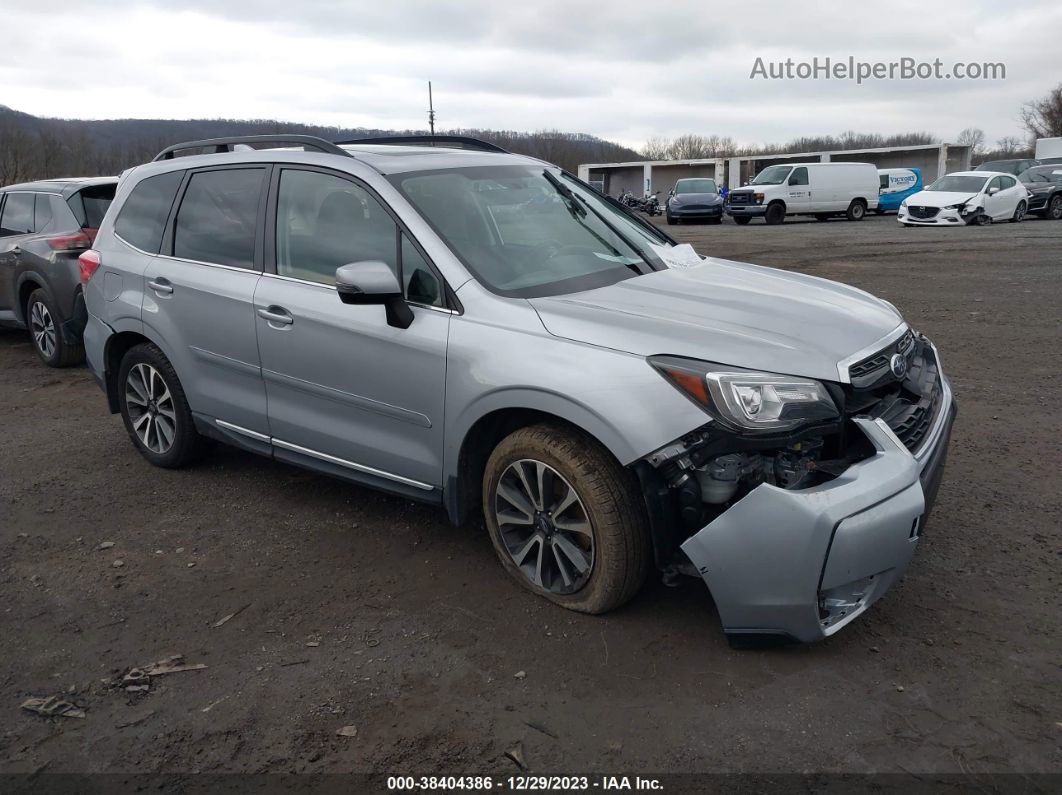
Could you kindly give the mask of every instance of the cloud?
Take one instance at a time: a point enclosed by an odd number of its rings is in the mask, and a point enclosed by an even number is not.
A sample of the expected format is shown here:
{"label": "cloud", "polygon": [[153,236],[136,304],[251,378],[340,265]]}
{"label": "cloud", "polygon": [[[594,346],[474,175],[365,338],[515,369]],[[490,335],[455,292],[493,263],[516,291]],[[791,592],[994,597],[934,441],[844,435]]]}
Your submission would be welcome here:
{"label": "cloud", "polygon": [[[729,7],[696,0],[638,3],[597,0],[540,0],[534,3],[503,3],[496,0],[356,2],[249,0],[162,2],[43,0],[4,10],[7,30],[79,32],[59,54],[50,35],[20,36],[19,47],[0,49],[0,102],[31,113],[80,117],[273,117],[292,121],[402,129],[425,127],[426,81],[432,79],[441,126],[579,130],[639,146],[649,135],[719,134],[749,143],[857,129],[887,133],[924,129],[950,140],[965,126],[981,126],[990,142],[1004,135],[1022,135],[1017,119],[1022,102],[1044,94],[1059,80],[1050,68],[1062,20],[1062,4],[1050,0],[1007,6],[985,0],[966,0],[959,15],[950,6],[895,0],[887,7],[841,6],[822,0]],[[1007,79],[994,81],[925,80],[919,81],[749,80],[754,60],[848,58],[868,61],[929,60],[1006,63]]]}

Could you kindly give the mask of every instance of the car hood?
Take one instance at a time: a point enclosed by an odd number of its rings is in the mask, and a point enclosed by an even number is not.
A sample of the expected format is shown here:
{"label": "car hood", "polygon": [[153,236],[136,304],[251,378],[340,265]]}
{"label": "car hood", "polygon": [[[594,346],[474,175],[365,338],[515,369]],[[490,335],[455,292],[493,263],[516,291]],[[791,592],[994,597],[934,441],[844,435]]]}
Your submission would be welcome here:
{"label": "car hood", "polygon": [[908,205],[936,207],[940,208],[966,202],[978,196],[978,193],[960,192],[926,191],[922,190],[906,198]]}
{"label": "car hood", "polygon": [[685,204],[713,204],[720,203],[722,200],[718,193],[682,193],[670,198],[673,201],[677,201],[680,205]]}
{"label": "car hood", "polygon": [[669,269],[628,279],[609,286],[575,294],[530,299],[548,332],[554,336],[643,356],[670,354],[747,368],[837,381],[839,362],[879,342],[903,322],[892,306],[856,288],[810,276],[726,260],[710,259],[690,269]]}

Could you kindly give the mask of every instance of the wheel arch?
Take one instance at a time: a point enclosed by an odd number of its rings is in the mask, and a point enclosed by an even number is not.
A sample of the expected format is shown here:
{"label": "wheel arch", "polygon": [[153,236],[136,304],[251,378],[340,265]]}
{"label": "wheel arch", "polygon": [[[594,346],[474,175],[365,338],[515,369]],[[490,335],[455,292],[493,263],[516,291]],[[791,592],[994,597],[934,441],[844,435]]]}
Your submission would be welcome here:
{"label": "wheel arch", "polygon": [[487,460],[499,442],[517,429],[542,422],[551,422],[569,427],[593,438],[623,466],[627,466],[638,456],[624,441],[622,435],[604,419],[587,408],[561,396],[548,393],[517,394],[502,392],[482,401],[475,411],[467,411],[460,422],[446,434],[456,442],[448,444],[445,458],[444,503],[451,521],[458,525],[464,524],[477,514],[481,501],[480,489]]}
{"label": "wheel arch", "polygon": [[17,299],[14,309],[19,320],[24,323],[28,323],[27,309],[30,295],[37,289],[42,289],[50,294],[50,289],[47,281],[39,272],[30,270],[20,274],[16,282],[16,295]]}
{"label": "wheel arch", "polygon": [[118,375],[122,359],[128,351],[137,345],[144,343],[157,344],[139,331],[125,330],[111,334],[108,338],[104,348],[104,386],[109,409],[112,414],[116,414],[120,412]]}

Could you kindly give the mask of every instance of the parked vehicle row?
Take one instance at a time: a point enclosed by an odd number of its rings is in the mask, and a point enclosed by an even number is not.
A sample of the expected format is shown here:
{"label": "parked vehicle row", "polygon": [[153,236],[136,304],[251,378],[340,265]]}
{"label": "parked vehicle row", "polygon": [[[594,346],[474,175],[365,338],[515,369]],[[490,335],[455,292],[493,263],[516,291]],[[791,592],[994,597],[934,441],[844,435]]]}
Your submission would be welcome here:
{"label": "parked vehicle row", "polygon": [[173,469],[193,463],[211,438],[285,462],[441,506],[458,525],[481,516],[504,569],[524,587],[566,608],[599,614],[632,599],[650,571],[701,578],[707,584],[730,642],[811,641],[832,635],[865,611],[899,579],[914,553],[942,476],[956,406],[934,344],[906,324],[895,307],[860,290],[791,272],[685,255],[668,234],[558,168],[484,144],[467,149],[358,142],[340,145],[304,136],[269,136],[180,143],[124,175],[91,248],[79,256],[87,315],[84,340],[88,364],[139,453],[152,464]]}
{"label": "parked vehicle row", "polygon": [[79,273],[78,256],[91,246],[104,215],[115,193],[116,178],[47,180],[0,188],[0,326],[29,329],[37,355],[47,365],[58,367],[80,363],[83,359],[82,337],[86,316]]}

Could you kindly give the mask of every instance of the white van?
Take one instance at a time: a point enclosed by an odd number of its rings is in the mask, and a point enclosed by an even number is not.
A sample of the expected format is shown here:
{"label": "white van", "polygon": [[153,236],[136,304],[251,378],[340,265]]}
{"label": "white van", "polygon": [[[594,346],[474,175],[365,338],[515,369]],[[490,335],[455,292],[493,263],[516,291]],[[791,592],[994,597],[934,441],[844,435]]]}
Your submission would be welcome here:
{"label": "white van", "polygon": [[727,212],[738,224],[747,224],[753,217],[762,216],[767,224],[782,224],[786,215],[813,215],[820,220],[826,220],[833,215],[843,214],[850,220],[862,220],[868,210],[874,210],[878,208],[879,180],[877,168],[871,163],[826,163],[816,162],[772,165],[762,171],[747,185],[731,191],[727,203]]}

